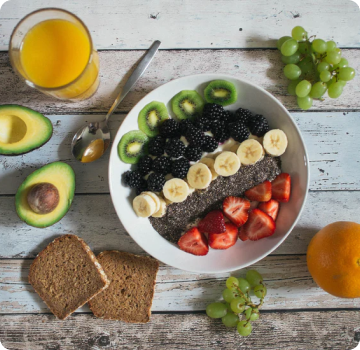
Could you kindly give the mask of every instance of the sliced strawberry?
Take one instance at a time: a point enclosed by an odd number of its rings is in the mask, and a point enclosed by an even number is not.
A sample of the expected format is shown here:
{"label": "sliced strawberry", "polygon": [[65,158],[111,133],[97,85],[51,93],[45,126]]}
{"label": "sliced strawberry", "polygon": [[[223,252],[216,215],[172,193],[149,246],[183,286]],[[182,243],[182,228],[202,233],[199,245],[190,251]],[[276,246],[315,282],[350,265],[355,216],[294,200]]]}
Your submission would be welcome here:
{"label": "sliced strawberry", "polygon": [[289,174],[287,173],[280,173],[272,182],[272,198],[281,202],[288,202],[290,198],[291,186],[291,179]]}
{"label": "sliced strawberry", "polygon": [[250,189],[245,192],[245,196],[250,200],[252,201],[265,202],[269,201],[271,199],[272,191],[272,187],[270,182],[266,180],[262,183]]}
{"label": "sliced strawberry", "polygon": [[231,196],[225,199],[223,203],[223,211],[225,216],[234,224],[238,227],[241,226],[247,221],[248,217],[248,212],[250,207],[250,203],[247,199]]}
{"label": "sliced strawberry", "polygon": [[238,236],[238,228],[233,224],[229,222],[227,222],[226,224],[225,222],[226,230],[224,233],[218,234],[211,233],[208,235],[209,245],[211,248],[216,249],[223,249],[221,250],[227,249],[234,245],[236,243]]}
{"label": "sliced strawberry", "polygon": [[267,214],[275,221],[277,217],[279,209],[279,202],[273,199],[271,199],[271,200],[267,202],[263,202],[258,205],[258,209],[262,210],[263,212]]}
{"label": "sliced strawberry", "polygon": [[226,231],[225,224],[225,222],[223,214],[221,210],[216,210],[207,214],[204,219],[203,219],[199,222],[198,227],[199,231],[203,233],[214,233],[218,234],[222,233]]}
{"label": "sliced strawberry", "polygon": [[207,239],[203,233],[199,232],[198,228],[194,227],[188,231],[179,239],[178,244],[181,250],[198,256],[203,256],[207,254],[209,250]]}
{"label": "sliced strawberry", "polygon": [[238,231],[238,235],[240,240],[243,241],[249,240],[249,239],[244,232],[240,229]]}
{"label": "sliced strawberry", "polygon": [[248,221],[241,227],[239,237],[242,235],[246,235],[250,240],[255,241],[263,238],[268,237],[274,234],[276,226],[274,220],[268,215],[259,209],[255,209],[250,212]]}

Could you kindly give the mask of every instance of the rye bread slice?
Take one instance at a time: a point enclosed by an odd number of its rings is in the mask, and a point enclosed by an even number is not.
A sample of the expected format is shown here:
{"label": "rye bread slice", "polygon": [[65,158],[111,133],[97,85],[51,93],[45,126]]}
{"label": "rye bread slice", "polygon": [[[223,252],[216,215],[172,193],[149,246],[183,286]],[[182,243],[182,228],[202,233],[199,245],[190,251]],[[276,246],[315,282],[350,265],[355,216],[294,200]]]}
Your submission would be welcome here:
{"label": "rye bread slice", "polygon": [[52,242],[42,251],[38,255],[30,267],[29,280],[30,283],[55,316],[62,320],[66,318],[77,309],[86,303],[97,294],[109,286],[109,281],[97,259],[86,243],[81,239],[75,235],[63,235]]}
{"label": "rye bread slice", "polygon": [[98,261],[102,266],[110,281],[110,285],[107,289],[100,293],[89,302],[89,306],[95,316],[104,319],[124,321],[130,323],[147,323],[150,319],[152,302],[154,294],[156,276],[158,271],[159,265],[158,261],[149,257],[139,256],[124,252],[114,251],[104,251],[97,256]]}

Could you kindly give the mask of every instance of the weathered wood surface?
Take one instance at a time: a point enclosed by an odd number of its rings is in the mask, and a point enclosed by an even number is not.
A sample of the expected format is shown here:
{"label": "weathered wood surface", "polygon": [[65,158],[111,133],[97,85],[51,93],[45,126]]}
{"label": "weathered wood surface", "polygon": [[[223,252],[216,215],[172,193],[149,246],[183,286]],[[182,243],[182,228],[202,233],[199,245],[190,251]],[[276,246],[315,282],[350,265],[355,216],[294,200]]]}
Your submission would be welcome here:
{"label": "weathered wood surface", "polygon": [[[48,228],[41,229],[28,226],[21,221],[17,216],[14,209],[14,197],[0,197],[0,223],[1,227],[0,234],[0,258],[33,258],[57,236],[68,233],[76,234],[85,240],[96,253],[110,249],[115,249],[137,253],[144,253],[141,249],[125,231],[115,212],[109,195],[77,195],[71,208],[65,217],[59,222]],[[304,211],[298,223],[290,235],[273,254],[305,254],[308,244],[315,233],[328,223],[341,220],[357,220],[360,204],[359,192],[342,192],[323,191],[319,192],[310,192]]]}
{"label": "weathered wood surface", "polygon": [[[258,270],[263,276],[268,289],[266,300],[263,308],[267,310],[345,308],[353,308],[360,309],[360,299],[346,299],[336,298],[321,290],[313,281],[307,269],[306,256],[286,255],[282,256],[269,256],[251,267]],[[222,291],[226,288],[224,283],[229,273],[213,274],[206,274],[192,273],[172,268],[166,265],[161,265],[157,278],[153,307],[153,311],[169,312],[174,311],[183,311],[204,310],[208,304],[216,300],[220,300]],[[49,313],[49,310],[26,280],[32,260],[12,260],[0,260],[0,314],[25,313]],[[233,273],[237,277],[245,275],[246,269]],[[87,307],[83,307],[77,312],[90,312]]]}
{"label": "weathered wood surface", "polygon": [[264,313],[261,317],[261,322],[253,322],[253,334],[246,338],[240,337],[234,329],[228,329],[222,325],[220,320],[211,320],[204,314],[177,314],[173,315],[153,314],[150,323],[143,325],[101,320],[89,315],[79,315],[73,316],[65,322],[56,320],[50,315],[10,315],[0,316],[0,338],[4,346],[10,350],[70,350],[107,349],[111,350],[124,349],[176,349],[180,350],[189,349],[242,349],[263,350],[267,349],[306,350],[352,350],[358,345],[360,338],[360,312],[356,311],[318,312]]}
{"label": "weathered wood surface", "polygon": [[[360,186],[358,149],[360,149],[360,112],[345,113],[339,112],[320,112],[315,113],[292,113],[302,133],[309,154],[311,175],[310,190],[359,190]],[[0,156],[0,194],[15,194],[18,187],[27,176],[37,168],[47,163],[59,160],[66,162],[72,166],[77,176],[76,193],[108,193],[108,169],[109,151],[98,161],[88,164],[82,164],[73,159],[70,150],[70,146],[73,135],[83,123],[94,120],[98,120],[99,115],[63,116],[49,116],[54,126],[54,134],[51,140],[45,146],[26,155],[14,157]],[[125,115],[113,115],[110,125],[113,139]]]}
{"label": "weathered wood surface", "polygon": [[[159,51],[155,58],[143,76],[120,105],[118,111],[128,111],[143,97],[155,88],[173,79],[193,74],[208,73],[221,73],[248,80],[264,88],[276,97],[289,109],[299,110],[294,96],[289,96],[287,92],[288,81],[283,74],[283,67],[278,50],[174,50],[172,51]],[[47,114],[65,114],[97,112],[106,113],[115,99],[119,82],[124,85],[124,77],[143,54],[143,51],[105,51],[100,53],[100,72],[101,82],[97,93],[90,99],[76,103],[57,100],[28,87],[13,71],[10,65],[7,52],[0,53],[0,104],[11,103],[21,104]],[[360,79],[357,75],[353,81],[349,82],[340,98],[336,99],[326,98],[324,102],[315,101],[312,110],[321,110],[360,109],[360,103],[358,98],[360,91]],[[343,50],[343,56],[347,58],[351,66],[360,72],[360,50]]]}
{"label": "weathered wood surface", "polygon": [[10,34],[19,20],[32,11],[44,7],[63,7],[81,17],[88,26],[97,49],[145,49],[156,39],[161,40],[163,48],[207,48],[274,47],[277,39],[282,36],[290,34],[292,28],[297,25],[302,25],[313,35],[329,40],[334,38],[341,47],[359,47],[359,27],[354,25],[360,22],[360,14],[358,6],[353,1],[343,0],[317,1],[313,2],[308,0],[301,3],[295,0],[276,2],[224,0],[220,1],[192,0],[180,1],[163,0],[153,1],[136,0],[129,2],[120,2],[116,0],[105,0],[101,1],[77,2],[70,1],[63,4],[56,0],[35,0],[29,1],[11,0],[4,4],[0,12],[0,50],[7,50]]}

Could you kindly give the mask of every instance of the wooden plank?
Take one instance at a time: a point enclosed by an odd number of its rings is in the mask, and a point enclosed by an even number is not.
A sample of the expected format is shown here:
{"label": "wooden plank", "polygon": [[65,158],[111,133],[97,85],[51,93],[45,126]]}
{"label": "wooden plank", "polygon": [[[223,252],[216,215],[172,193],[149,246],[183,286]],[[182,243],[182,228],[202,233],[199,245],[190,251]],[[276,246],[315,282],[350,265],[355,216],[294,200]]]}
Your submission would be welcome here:
{"label": "wooden plank", "polygon": [[[360,125],[358,121],[360,117],[360,112],[352,113],[340,113],[322,112],[320,113],[292,113],[302,133],[309,153],[311,174],[310,185],[310,190],[360,190],[358,149],[360,149]],[[37,168],[51,162],[60,160],[72,165],[77,177],[76,186],[76,193],[108,193],[108,171],[109,151],[98,161],[88,164],[83,164],[73,159],[70,150],[70,146],[72,138],[77,129],[86,122],[98,120],[99,116],[90,115],[78,116],[49,116],[54,126],[54,134],[52,138],[45,146],[26,155],[15,157],[0,156],[0,194],[15,194],[18,187],[27,176]],[[113,115],[110,125],[113,139],[125,115]]]}
{"label": "wooden plank", "polygon": [[[20,221],[15,212],[12,197],[0,197],[1,228],[0,233],[0,258],[33,258],[49,243],[57,236],[68,233],[80,235],[96,253],[109,249],[115,249],[127,251],[138,254],[144,253],[126,232],[116,214],[109,195],[77,195],[70,210],[62,220],[49,228],[42,229],[31,227]],[[279,254],[305,254],[308,244],[315,233],[323,227],[331,222],[343,220],[353,221],[357,218],[360,199],[358,192],[337,192],[326,191],[322,192],[310,192],[304,211],[298,223],[291,234],[274,253]]]}
{"label": "wooden plank", "polygon": [[[97,49],[143,49],[149,46],[151,42],[157,39],[162,40],[162,48],[227,48],[250,47],[274,47],[277,39],[282,36],[290,34],[292,28],[297,25],[302,25],[313,35],[329,40],[334,38],[342,47],[359,47],[359,30],[360,14],[355,3],[351,1],[341,0],[318,1],[314,2],[308,0],[300,4],[295,0],[274,3],[257,0],[253,1],[224,0],[218,1],[174,1],[164,0],[152,1],[136,0],[129,2],[121,2],[114,0],[104,0],[99,7],[98,1],[78,2],[66,2],[65,8],[81,17],[88,26]],[[59,2],[55,0],[35,0],[31,1],[11,0],[3,5],[0,14],[1,31],[0,36],[0,50],[7,50],[10,35],[12,30],[21,18],[30,12],[45,7],[59,7]]]}
{"label": "wooden plank", "polygon": [[64,350],[77,349],[81,350],[96,349],[179,349],[251,349],[255,350],[274,349],[298,350],[296,349],[349,350],[356,348],[360,338],[360,313],[356,311],[318,312],[267,313],[261,315],[261,320],[253,323],[253,332],[251,336],[245,338],[238,335],[235,329],[228,329],[222,325],[220,320],[209,319],[205,314],[153,314],[150,323],[144,325],[110,321],[97,319],[90,315],[76,315],[65,321],[56,321],[52,315],[9,315],[1,316],[0,340],[6,349],[28,350],[59,349]]}
{"label": "wooden plank", "polygon": [[[283,65],[280,59],[280,52],[276,50],[176,50],[172,51],[160,51],[151,64],[144,75],[121,104],[118,110],[124,112],[128,111],[143,97],[155,88],[167,82],[176,78],[194,74],[207,73],[222,73],[248,80],[264,88],[276,97],[289,109],[298,109],[295,98],[287,93],[288,80],[283,75]],[[0,75],[1,79],[0,94],[0,104],[10,103],[21,104],[47,114],[65,114],[97,112],[106,113],[115,99],[118,83],[124,84],[123,79],[142,55],[144,51],[112,51],[108,52],[100,52],[100,72],[101,82],[97,93],[90,99],[76,103],[71,103],[54,99],[28,87],[13,71],[10,65],[7,52],[0,53]],[[315,101],[311,110],[359,109],[360,105],[357,97],[360,92],[360,79],[356,78],[348,83],[341,97],[337,99],[326,98],[324,102]],[[360,50],[343,50],[343,56],[349,60],[351,66],[358,72],[360,71]]]}

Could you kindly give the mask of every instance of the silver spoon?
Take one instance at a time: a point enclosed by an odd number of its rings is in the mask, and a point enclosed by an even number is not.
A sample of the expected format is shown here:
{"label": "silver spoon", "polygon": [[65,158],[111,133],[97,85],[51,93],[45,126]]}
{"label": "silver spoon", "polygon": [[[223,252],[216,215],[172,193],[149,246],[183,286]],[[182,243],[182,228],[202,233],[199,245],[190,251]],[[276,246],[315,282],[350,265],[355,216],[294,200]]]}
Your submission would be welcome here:
{"label": "silver spoon", "polygon": [[137,81],[143,74],[149,65],[158,50],[161,43],[160,41],[155,41],[128,79],[121,90],[118,95],[103,121],[99,122],[92,122],[79,129],[73,138],[71,145],[71,150],[74,157],[80,161],[86,163],[94,161],[103,155],[110,144],[110,133],[107,122],[109,118]]}

